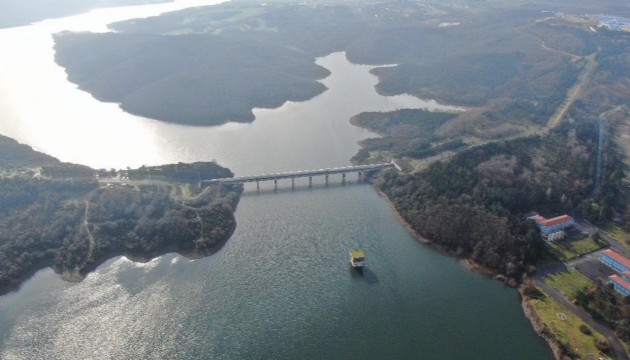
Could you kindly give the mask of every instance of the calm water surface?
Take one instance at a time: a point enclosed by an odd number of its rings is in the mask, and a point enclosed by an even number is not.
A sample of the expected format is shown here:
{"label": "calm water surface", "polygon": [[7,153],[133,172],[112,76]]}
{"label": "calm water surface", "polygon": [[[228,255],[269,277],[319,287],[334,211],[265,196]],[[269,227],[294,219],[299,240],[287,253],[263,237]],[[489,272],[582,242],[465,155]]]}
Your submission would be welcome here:
{"label": "calm water surface", "polygon": [[[536,336],[521,312],[517,292],[465,268],[461,263],[419,244],[401,226],[385,202],[369,186],[360,184],[317,186],[309,190],[299,181],[296,192],[285,186],[279,192],[247,190],[238,207],[236,233],[217,254],[194,262],[172,253],[141,265],[121,257],[110,260],[79,284],[66,283],[50,270],[40,271],[17,292],[0,297],[0,358],[5,359],[167,359],[552,359],[544,341]],[[215,159],[240,175],[344,165],[358,149],[356,141],[373,135],[348,124],[349,117],[362,111],[391,110],[404,107],[442,107],[407,96],[381,97],[374,92],[375,78],[368,73],[371,67],[351,65],[340,52],[317,60],[333,74],[323,82],[330,90],[306,103],[288,103],[276,110],[256,110],[256,122],[208,128],[170,125],[122,113],[115,104],[101,104],[65,81],[64,71],[52,63],[50,32],[70,28],[102,31],[105,21],[149,14],[139,11],[131,15],[127,9],[112,9],[98,21],[86,21],[80,16],[0,32],[0,44],[5,48],[22,44],[12,54],[0,58],[0,132],[62,159],[99,167],[119,167]],[[358,246],[366,252],[368,266],[362,277],[349,269],[347,251]],[[35,68],[20,67],[22,56],[27,56]]]}

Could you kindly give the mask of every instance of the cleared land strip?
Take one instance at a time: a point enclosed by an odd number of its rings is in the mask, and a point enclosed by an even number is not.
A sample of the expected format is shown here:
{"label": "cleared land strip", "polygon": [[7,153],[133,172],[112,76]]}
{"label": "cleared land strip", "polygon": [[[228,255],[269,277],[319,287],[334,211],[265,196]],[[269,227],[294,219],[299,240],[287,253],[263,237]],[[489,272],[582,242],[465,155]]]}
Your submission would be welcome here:
{"label": "cleared land strip", "polygon": [[[481,146],[494,142],[510,140],[532,135],[544,135],[551,129],[557,127],[562,121],[577,99],[581,96],[583,91],[590,81],[598,65],[596,58],[597,52],[582,58],[586,60],[586,63],[576,82],[567,92],[567,96],[561,105],[556,109],[554,113],[549,119],[545,127],[542,127],[525,134],[520,134],[506,138],[483,141],[479,143],[462,149],[458,151],[454,151],[445,153],[441,153],[430,158],[417,161],[414,167],[415,171],[428,167],[434,161],[447,159],[458,153],[474,147]],[[550,48],[543,42],[541,46],[547,50],[560,52],[568,56],[575,57],[575,55]]]}
{"label": "cleared land strip", "polygon": [[547,124],[547,128],[551,129],[559,125],[568,111],[582,93],[584,89],[589,82],[598,64],[595,58],[598,53],[594,53],[585,57],[586,63],[582,71],[573,87],[569,89],[565,100],[550,118]]}
{"label": "cleared land strip", "polygon": [[570,57],[572,61],[577,61],[581,59],[581,56],[571,53],[550,47],[547,44],[543,39],[536,35],[528,32],[522,29],[516,29],[516,31],[521,33],[522,34],[528,35],[534,38],[539,42],[542,49],[560,54],[565,55]]}

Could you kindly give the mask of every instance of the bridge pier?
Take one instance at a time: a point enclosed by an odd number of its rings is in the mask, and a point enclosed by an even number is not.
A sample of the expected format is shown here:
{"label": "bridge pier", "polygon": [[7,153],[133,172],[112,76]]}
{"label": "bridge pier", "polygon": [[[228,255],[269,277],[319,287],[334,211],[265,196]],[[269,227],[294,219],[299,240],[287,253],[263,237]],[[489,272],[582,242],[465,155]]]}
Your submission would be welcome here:
{"label": "bridge pier", "polygon": [[278,189],[278,179],[276,178],[274,178],[274,189],[277,193]]}
{"label": "bridge pier", "polygon": [[294,191],[295,187],[295,177],[293,177],[291,178],[292,184],[292,188]]}
{"label": "bridge pier", "polygon": [[346,174],[344,173],[342,173],[342,185],[345,185],[346,179]]}
{"label": "bridge pier", "polygon": [[287,172],[272,174],[226,178],[219,178],[204,180],[200,180],[201,185],[220,184],[239,184],[251,182],[256,182],[256,188],[260,191],[260,182],[274,180],[274,187],[277,191],[277,182],[281,179],[292,179],[292,187],[295,187],[295,178],[309,177],[309,187],[312,187],[312,178],[316,176],[324,175],[326,185],[329,185],[329,178],[331,174],[342,174],[342,183],[346,183],[348,173],[358,172],[358,182],[363,182],[366,178],[369,172],[387,168],[391,168],[395,167],[399,169],[393,162],[388,163],[351,166],[313,170],[307,170]]}

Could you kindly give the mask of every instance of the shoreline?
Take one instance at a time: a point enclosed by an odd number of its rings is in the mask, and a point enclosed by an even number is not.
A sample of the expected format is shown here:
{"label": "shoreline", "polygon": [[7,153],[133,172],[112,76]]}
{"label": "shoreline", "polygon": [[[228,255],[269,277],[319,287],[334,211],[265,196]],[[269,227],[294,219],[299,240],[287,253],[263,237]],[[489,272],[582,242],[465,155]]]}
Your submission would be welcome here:
{"label": "shoreline", "polygon": [[521,299],[521,305],[524,314],[534,330],[539,336],[543,338],[550,348],[556,360],[562,360],[564,353],[561,345],[555,337],[548,332],[546,325],[538,316],[533,308],[529,298],[527,298],[523,292],[524,286],[523,284],[517,289]]}
{"label": "shoreline", "polygon": [[[100,185],[94,181],[83,183],[68,182],[46,179],[38,183],[43,189],[27,204],[3,215],[14,216],[3,221],[19,221],[29,216],[41,216],[36,210],[44,200],[54,199],[45,220],[41,220],[42,232],[50,231],[50,227],[61,219],[70,219],[63,222],[67,228],[72,229],[75,243],[68,245],[55,240],[41,246],[38,242],[28,242],[19,249],[33,260],[24,265],[17,260],[3,259],[0,281],[0,296],[17,291],[39,271],[49,268],[65,282],[79,283],[109,260],[123,256],[132,262],[145,263],[173,252],[190,260],[195,260],[217,253],[233,235],[237,225],[234,213],[239,202],[242,191],[241,187],[199,189],[199,194],[195,189],[186,188],[188,172],[207,173],[218,178],[232,173],[212,162],[188,164],[167,164],[156,168],[144,167],[134,175],[140,179],[133,185],[118,187]],[[89,229],[87,238],[84,231],[88,226],[88,209],[95,191],[105,195],[95,203],[101,208],[101,218],[96,217],[98,225],[123,218],[131,222],[133,231],[126,237],[121,237],[106,228],[93,238]],[[16,157],[25,163],[17,163],[14,171],[7,173],[17,179],[27,178],[17,172],[27,165],[32,166],[27,160],[41,154],[26,146],[15,148],[16,141],[0,135],[1,149],[9,152],[18,150]],[[147,216],[148,211],[162,211],[155,219],[162,220],[167,213],[175,217],[157,230],[165,234],[162,238],[136,231],[143,216]],[[75,203],[84,202],[84,208],[77,207],[77,216],[68,216],[52,207],[69,199]],[[116,213],[116,208],[111,206],[112,200],[123,201],[130,199],[127,206],[136,211],[132,216]],[[70,164],[54,163],[58,172],[66,171],[65,176],[76,176],[76,165]],[[154,181],[150,183],[143,183],[152,171],[158,171],[170,181]],[[186,209],[197,213],[196,222],[190,223],[180,214]],[[137,200],[133,196],[143,197],[160,203],[152,207]],[[16,241],[4,243],[6,252],[16,248]],[[185,238],[175,231],[180,226],[189,231]],[[155,196],[166,189],[168,193],[160,198]],[[36,239],[39,232],[25,232]],[[197,195],[188,199],[187,189]],[[7,239],[14,235],[8,227]],[[45,157],[47,163],[53,161]],[[154,220],[157,227],[159,220]],[[98,170],[86,168],[93,172]]]}
{"label": "shoreline", "polygon": [[519,294],[524,316],[529,322],[536,334],[543,338],[551,350],[556,360],[562,360],[564,354],[558,341],[546,331],[546,326],[535,313],[528,299],[523,293],[524,283],[530,280],[525,279],[523,284],[517,285],[515,279],[509,278],[488,267],[479,264],[471,259],[460,257],[419,234],[403,217],[389,197],[376,186],[372,184],[377,193],[385,200],[395,216],[402,226],[420,243],[449,256],[453,256],[464,263],[469,270],[479,272],[495,280],[502,281],[505,285],[516,289]]}
{"label": "shoreline", "polygon": [[219,241],[205,252],[201,252],[196,250],[180,251],[171,245],[162,249],[164,251],[156,251],[149,254],[114,253],[110,254],[97,263],[85,268],[68,269],[55,267],[55,264],[48,264],[32,271],[19,278],[18,283],[0,287],[0,298],[13,292],[19,291],[24,283],[32,279],[35,274],[42,270],[50,269],[64,281],[76,284],[82,282],[89,274],[94,272],[102,265],[108,261],[118,257],[124,257],[134,263],[147,263],[152,261],[157,258],[165,256],[169,254],[176,254],[185,258],[191,261],[197,260],[214,255],[223,247],[232,236],[236,228],[236,222],[234,224],[224,238]]}
{"label": "shoreline", "polygon": [[375,190],[386,202],[399,222],[416,240],[425,245],[429,246],[433,249],[446,255],[454,257],[465,264],[469,270],[479,272],[501,282],[510,287],[515,288],[519,287],[514,278],[510,278],[486,266],[480,264],[469,258],[465,257],[459,256],[451,251],[423,236],[416,231],[404,218],[400,212],[396,209],[395,205],[388,196],[373,184],[372,184]]}
{"label": "shoreline", "polygon": [[[562,360],[564,353],[560,344],[555,337],[551,336],[546,329],[546,324],[537,316],[528,299],[523,292],[524,285],[528,280],[527,276],[520,285],[516,279],[507,277],[507,276],[499,273],[495,270],[477,263],[472,259],[459,256],[418,233],[405,219],[396,207],[393,201],[377,186],[372,182],[373,187],[380,197],[384,199],[400,224],[420,243],[449,256],[453,256],[459,260],[464,262],[465,266],[471,271],[476,271],[502,282],[506,285],[516,289],[519,293],[522,310],[525,317],[529,322],[534,332],[543,338],[549,347],[553,355],[556,360]],[[358,123],[357,119],[360,113],[351,117],[349,121],[353,126],[375,133],[380,137],[388,136],[386,134],[369,128]],[[362,145],[362,140],[358,142],[360,148],[357,154],[366,150]],[[463,111],[471,110],[469,107]]]}
{"label": "shoreline", "polygon": [[396,209],[395,205],[387,195],[377,187],[373,183],[372,186],[378,194],[385,200],[395,216],[403,227],[417,240],[422,243],[428,245],[433,245],[432,247],[438,250],[438,247],[434,245],[434,244],[431,240],[424,237],[417,232],[403,217],[400,212]]}
{"label": "shoreline", "polygon": [[[377,130],[373,129],[371,129],[363,125],[357,123],[358,116],[362,114],[355,114],[357,115],[352,116],[349,121],[351,125],[352,125],[359,128],[376,134],[381,137],[387,136],[387,134],[382,133]],[[362,140],[358,142],[361,149],[359,150],[364,150],[364,149],[361,145]]]}

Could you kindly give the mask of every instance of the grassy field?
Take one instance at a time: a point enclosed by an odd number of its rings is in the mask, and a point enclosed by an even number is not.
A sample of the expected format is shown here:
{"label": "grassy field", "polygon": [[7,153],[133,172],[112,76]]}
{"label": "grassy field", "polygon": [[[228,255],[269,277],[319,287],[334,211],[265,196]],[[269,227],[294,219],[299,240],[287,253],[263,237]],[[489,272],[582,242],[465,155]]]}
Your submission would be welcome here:
{"label": "grassy field", "polygon": [[592,281],[574,269],[567,269],[569,270],[547,277],[545,282],[552,287],[560,291],[566,297],[572,301],[575,297],[576,293],[580,290],[584,290],[593,285]]}
{"label": "grassy field", "polygon": [[571,260],[579,256],[593,252],[603,248],[608,244],[600,240],[591,239],[585,236],[574,240],[567,241],[547,242],[547,247],[550,253],[560,261],[564,262],[565,261]]}
{"label": "grassy field", "polygon": [[607,224],[607,225],[599,227],[604,233],[617,241],[628,249],[630,250],[630,233],[618,226],[613,224]]}
{"label": "grassy field", "polygon": [[584,322],[546,293],[542,289],[538,289],[547,295],[542,299],[533,299],[531,302],[537,314],[557,340],[576,355],[572,358],[589,359],[598,359],[602,357],[606,359],[612,359],[601,353],[595,345],[595,342],[604,338],[601,334],[593,330],[591,335],[584,334],[580,329],[581,325],[587,326]]}

